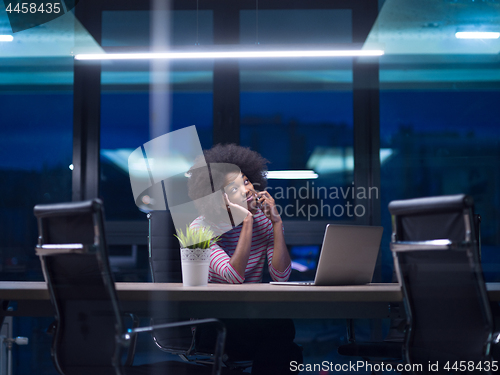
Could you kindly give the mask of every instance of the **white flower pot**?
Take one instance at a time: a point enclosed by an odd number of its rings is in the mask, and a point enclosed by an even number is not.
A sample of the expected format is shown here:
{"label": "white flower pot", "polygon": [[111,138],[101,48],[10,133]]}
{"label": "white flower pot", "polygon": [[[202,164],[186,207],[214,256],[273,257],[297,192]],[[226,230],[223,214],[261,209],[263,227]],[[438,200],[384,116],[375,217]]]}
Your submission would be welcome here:
{"label": "white flower pot", "polygon": [[182,278],[184,286],[208,286],[208,280],[210,257],[211,249],[198,249],[180,248],[181,256]]}

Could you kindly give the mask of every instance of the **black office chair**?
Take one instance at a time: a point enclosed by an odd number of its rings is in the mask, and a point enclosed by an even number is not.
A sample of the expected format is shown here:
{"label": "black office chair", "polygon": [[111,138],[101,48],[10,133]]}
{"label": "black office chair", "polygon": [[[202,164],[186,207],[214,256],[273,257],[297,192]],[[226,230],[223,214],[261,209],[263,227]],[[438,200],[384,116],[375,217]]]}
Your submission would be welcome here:
{"label": "black office chair", "polygon": [[476,366],[480,361],[491,360],[491,346],[498,337],[493,331],[493,321],[479,258],[479,249],[477,229],[478,221],[475,217],[472,197],[464,195],[447,196],[394,201],[389,204],[389,210],[392,216],[393,230],[391,247],[395,260],[396,271],[402,284],[409,327],[405,340],[405,355],[407,363],[423,365],[421,373],[437,373],[429,369],[429,361],[434,364],[438,360],[440,372],[447,372],[444,368],[447,362],[451,366],[457,361],[473,361]]}
{"label": "black office chair", "polygon": [[[347,326],[349,343],[338,347],[338,353],[345,356],[354,356],[361,357],[367,361],[372,362],[382,362],[396,364],[402,362],[404,357],[403,347],[407,323],[406,319],[395,318],[391,320],[389,331],[383,342],[359,342],[355,340],[354,328],[352,320],[348,321]],[[466,232],[464,226],[456,226],[457,212],[447,209],[439,213],[438,221],[446,216],[450,221],[445,225],[434,225],[434,222],[423,216],[417,221],[413,221],[399,217],[400,222],[398,227],[400,230],[399,237],[403,236],[407,241],[441,238],[453,238],[460,237],[465,238]],[[425,210],[425,203],[431,202],[436,199],[440,201],[447,201],[451,197],[438,197],[436,198],[422,198],[403,201],[395,201],[389,206],[393,208],[401,204],[407,205],[413,209],[416,205]],[[472,210],[473,224],[474,230],[472,235],[476,238],[478,253],[480,256],[480,229],[481,217]],[[397,278],[393,278],[393,282],[398,282]],[[399,308],[399,306],[391,306],[391,308]]]}
{"label": "black office chair", "polygon": [[[153,282],[161,282],[165,283],[172,282],[182,282],[181,264],[179,242],[173,235],[175,230],[171,216],[169,211],[152,211],[148,214],[149,224],[149,235],[148,239],[149,255],[152,279]],[[204,348],[200,348],[197,344],[197,333],[193,334],[192,330],[187,327],[178,327],[180,328],[170,330],[154,331],[153,336],[155,343],[161,350],[169,353],[178,355],[184,360],[199,363],[210,363],[213,353]],[[223,356],[223,363],[227,368],[241,371],[253,365],[251,360],[244,360],[232,361],[225,353]],[[167,319],[157,316],[152,320],[152,324],[162,324],[170,322],[172,319]]]}
{"label": "black office chair", "polygon": [[[182,278],[180,252],[178,240],[173,236],[175,229],[169,211],[152,211],[148,214],[149,226],[148,247],[152,281],[164,283],[182,283]],[[153,331],[153,340],[160,350],[173,354],[179,355],[183,359],[188,361],[190,356],[195,352],[194,341],[192,330],[188,327],[177,327],[179,328],[167,331]],[[152,319],[152,324],[163,324],[171,322],[173,319],[167,319],[157,316]]]}
{"label": "black office chair", "polygon": [[[52,356],[57,371],[63,375],[173,374],[220,374],[225,335],[225,329],[222,323],[215,319],[171,323],[154,326],[125,328],[123,318],[125,314],[121,310],[109,264],[103,222],[103,209],[101,200],[95,199],[89,201],[35,206],[34,213],[38,220],[39,238],[36,250],[42,263],[42,267],[56,315],[56,325],[52,346]],[[219,333],[215,347],[215,358],[213,368],[173,361],[150,365],[132,366],[135,347],[135,338],[138,333],[183,326],[187,328],[198,325],[216,325]],[[125,351],[128,347],[125,361]]]}

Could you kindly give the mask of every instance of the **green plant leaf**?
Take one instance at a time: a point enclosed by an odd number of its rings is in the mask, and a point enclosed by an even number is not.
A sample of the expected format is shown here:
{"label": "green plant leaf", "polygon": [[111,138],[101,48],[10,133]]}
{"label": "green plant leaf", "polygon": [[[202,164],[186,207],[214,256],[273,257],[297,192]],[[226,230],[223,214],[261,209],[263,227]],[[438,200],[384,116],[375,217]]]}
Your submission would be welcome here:
{"label": "green plant leaf", "polygon": [[217,242],[220,236],[216,237],[214,232],[208,228],[192,228],[187,225],[184,231],[177,229],[174,235],[179,241],[181,247],[194,249],[197,248],[205,249],[210,247],[213,243]]}

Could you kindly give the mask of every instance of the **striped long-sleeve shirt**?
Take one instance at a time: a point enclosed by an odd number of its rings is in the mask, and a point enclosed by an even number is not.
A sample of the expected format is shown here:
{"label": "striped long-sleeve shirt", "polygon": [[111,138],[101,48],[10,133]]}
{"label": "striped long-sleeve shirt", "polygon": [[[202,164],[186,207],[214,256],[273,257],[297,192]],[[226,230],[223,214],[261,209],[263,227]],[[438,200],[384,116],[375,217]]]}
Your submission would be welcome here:
{"label": "striped long-sleeve shirt", "polygon": [[[253,221],[253,227],[251,248],[249,258],[244,275],[240,275],[231,265],[229,261],[231,257],[234,253],[241,233],[242,224],[221,235],[220,239],[216,243],[211,246],[212,250],[210,260],[209,282],[216,283],[258,283],[262,281],[264,265],[267,257],[268,267],[271,277],[275,281],[287,281],[291,272],[291,265],[283,272],[276,270],[272,265],[272,261],[274,250],[274,238],[272,222],[265,216],[260,209],[254,214]],[[204,218],[200,217],[193,221],[190,227],[199,227]]]}

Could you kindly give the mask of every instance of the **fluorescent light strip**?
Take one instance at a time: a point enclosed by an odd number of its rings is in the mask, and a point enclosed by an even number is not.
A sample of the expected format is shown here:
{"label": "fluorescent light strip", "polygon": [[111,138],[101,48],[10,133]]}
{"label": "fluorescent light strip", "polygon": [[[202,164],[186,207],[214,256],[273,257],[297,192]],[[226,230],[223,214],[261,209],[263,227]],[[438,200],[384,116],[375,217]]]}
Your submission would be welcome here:
{"label": "fluorescent light strip", "polygon": [[267,171],[267,179],[316,179],[320,176],[311,170],[287,170],[283,171]]}
{"label": "fluorescent light strip", "polygon": [[456,32],[455,37],[459,39],[498,39],[500,36],[500,32]]}
{"label": "fluorescent light strip", "polygon": [[121,53],[99,54],[79,54],[75,55],[75,60],[121,60],[156,59],[209,59],[232,58],[278,58],[301,57],[346,57],[379,56],[383,55],[385,51],[379,50],[305,50],[303,51],[245,51],[211,52],[177,52],[155,53]]}
{"label": "fluorescent light strip", "polygon": [[13,36],[11,35],[0,35],[0,42],[12,42],[13,40]]}
{"label": "fluorescent light strip", "polygon": [[63,247],[66,249],[83,249],[83,244],[44,244],[43,247],[45,249],[58,249],[62,247]]}

